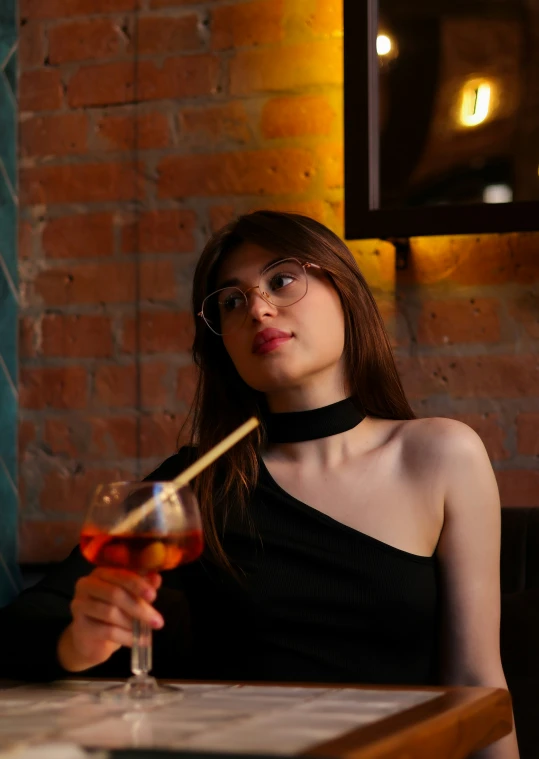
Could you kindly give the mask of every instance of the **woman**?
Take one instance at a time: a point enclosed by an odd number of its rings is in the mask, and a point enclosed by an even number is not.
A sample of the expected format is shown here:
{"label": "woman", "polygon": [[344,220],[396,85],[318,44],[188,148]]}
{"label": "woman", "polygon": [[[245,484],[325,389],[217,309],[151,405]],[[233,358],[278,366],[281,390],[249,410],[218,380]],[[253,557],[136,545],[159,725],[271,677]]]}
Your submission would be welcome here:
{"label": "woman", "polygon": [[[324,226],[303,216],[259,211],[232,222],[208,242],[195,273],[193,303],[196,326],[194,357],[201,371],[192,416],[192,445],[166,461],[148,479],[170,479],[253,413],[264,421],[262,427],[231,450],[195,483],[204,517],[207,551],[204,560],[168,573],[162,578],[87,566],[76,550],[50,579],[23,595],[0,619],[11,632],[11,659],[24,675],[22,651],[27,619],[49,617],[41,642],[26,668],[45,677],[86,670],[96,674],[123,674],[120,647],[131,645],[131,621],[136,616],[157,628],[155,673],[214,678],[479,685],[507,688],[499,652],[500,591],[499,586],[500,507],[494,475],[480,438],[468,427],[451,419],[415,419],[399,380],[384,327],[373,298],[347,247]],[[515,732],[483,752],[491,759],[515,759],[518,754]]]}

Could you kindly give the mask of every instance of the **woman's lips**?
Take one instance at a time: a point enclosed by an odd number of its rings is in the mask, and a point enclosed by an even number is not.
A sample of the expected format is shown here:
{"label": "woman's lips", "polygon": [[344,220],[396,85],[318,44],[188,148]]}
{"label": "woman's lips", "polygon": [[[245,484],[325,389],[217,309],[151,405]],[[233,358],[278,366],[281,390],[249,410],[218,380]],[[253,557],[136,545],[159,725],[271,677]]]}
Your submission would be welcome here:
{"label": "woman's lips", "polygon": [[[252,345],[252,353],[267,352],[258,350],[263,346],[275,341],[279,340],[283,341],[289,339],[292,335],[289,333],[274,327],[267,327],[259,331],[255,336]],[[273,347],[277,347],[278,343]]]}
{"label": "woman's lips", "polygon": [[268,353],[274,350],[284,343],[290,340],[292,336],[280,336],[269,340],[265,342],[258,345],[253,351],[255,353],[259,355]]}

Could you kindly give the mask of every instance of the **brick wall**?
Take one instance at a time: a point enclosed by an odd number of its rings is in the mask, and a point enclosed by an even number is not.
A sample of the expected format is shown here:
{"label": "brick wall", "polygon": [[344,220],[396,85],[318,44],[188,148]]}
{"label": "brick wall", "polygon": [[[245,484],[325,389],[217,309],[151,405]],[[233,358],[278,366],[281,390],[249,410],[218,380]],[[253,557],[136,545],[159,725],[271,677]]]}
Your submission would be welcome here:
{"label": "brick wall", "polygon": [[[340,0],[138,0],[98,0],[20,0],[21,36],[20,120],[21,422],[21,560],[59,559],[74,543],[89,489],[97,481],[142,475],[173,451],[194,385],[189,354],[192,326],[187,312],[190,282],[197,256],[207,236],[236,213],[262,206],[307,213],[343,233],[342,94],[342,21]],[[419,414],[454,416],[467,422],[481,434],[496,466],[505,505],[539,505],[539,404],[537,347],[539,342],[539,235],[513,235],[504,237],[415,239],[412,265],[396,279],[393,246],[373,240],[351,245],[390,326],[407,390]]]}

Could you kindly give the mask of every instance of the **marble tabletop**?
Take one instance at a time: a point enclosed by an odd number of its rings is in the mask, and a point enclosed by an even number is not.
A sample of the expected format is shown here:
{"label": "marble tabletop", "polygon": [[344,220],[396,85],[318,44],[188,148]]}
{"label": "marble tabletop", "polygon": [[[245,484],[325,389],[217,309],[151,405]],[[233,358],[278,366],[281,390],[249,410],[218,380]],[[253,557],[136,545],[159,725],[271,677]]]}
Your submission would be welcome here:
{"label": "marble tabletop", "polygon": [[390,716],[440,697],[440,691],[415,689],[391,690],[345,687],[190,683],[181,685],[182,690],[167,703],[134,708],[120,703],[102,701],[97,694],[113,683],[94,680],[70,680],[46,684],[0,684],[0,759],[81,759],[90,755],[95,759],[108,756],[108,750],[123,748],[144,748],[287,755],[304,753],[313,747]]}

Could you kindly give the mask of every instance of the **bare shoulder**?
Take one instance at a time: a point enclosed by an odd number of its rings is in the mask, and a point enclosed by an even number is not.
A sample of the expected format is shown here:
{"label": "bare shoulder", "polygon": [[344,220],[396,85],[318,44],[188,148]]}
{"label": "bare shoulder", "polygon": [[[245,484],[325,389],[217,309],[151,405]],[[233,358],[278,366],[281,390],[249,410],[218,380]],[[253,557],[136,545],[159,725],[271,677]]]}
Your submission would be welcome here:
{"label": "bare shoulder", "polygon": [[457,466],[461,467],[464,463],[481,465],[490,464],[483,442],[477,433],[470,427],[464,423],[450,418],[432,417],[406,421],[399,429],[399,434],[402,440],[402,454],[410,464],[416,461],[428,466],[436,465],[437,468],[453,470]]}
{"label": "bare shoulder", "polygon": [[479,528],[487,513],[491,516],[499,509],[499,498],[495,475],[488,455],[481,439],[471,427],[459,421],[446,418],[434,417],[405,421],[396,430],[396,435],[400,437],[400,454],[403,473],[417,483],[418,492],[438,493],[442,511],[436,513],[445,519],[449,515],[460,515],[466,511],[466,519],[477,519],[475,527]]}

